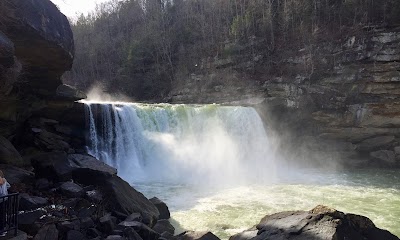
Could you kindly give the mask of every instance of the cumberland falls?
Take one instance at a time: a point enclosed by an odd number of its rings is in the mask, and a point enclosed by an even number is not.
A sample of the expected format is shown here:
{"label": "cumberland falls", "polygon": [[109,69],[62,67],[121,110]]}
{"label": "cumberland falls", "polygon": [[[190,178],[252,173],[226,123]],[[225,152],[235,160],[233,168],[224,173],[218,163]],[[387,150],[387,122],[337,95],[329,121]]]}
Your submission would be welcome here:
{"label": "cumberland falls", "polygon": [[[254,225],[266,214],[282,211],[298,209],[310,209],[319,204],[325,204],[341,210],[369,216],[379,227],[388,229],[399,236],[400,232],[400,212],[398,207],[400,196],[399,180],[396,170],[323,171],[316,169],[305,169],[295,168],[285,165],[276,150],[274,138],[255,110],[250,107],[242,107],[211,105],[187,105],[85,102],[88,133],[88,152],[97,158],[117,168],[120,176],[129,182],[148,197],[157,196],[167,202],[177,231],[189,230],[212,231],[220,237],[225,239]],[[375,207],[379,202],[379,208]]]}

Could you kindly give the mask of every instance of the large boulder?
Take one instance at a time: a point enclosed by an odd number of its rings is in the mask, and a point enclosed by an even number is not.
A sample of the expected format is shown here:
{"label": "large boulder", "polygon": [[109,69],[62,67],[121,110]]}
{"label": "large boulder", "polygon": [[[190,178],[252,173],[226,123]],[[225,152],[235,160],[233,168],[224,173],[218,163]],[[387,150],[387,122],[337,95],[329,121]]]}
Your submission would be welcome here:
{"label": "large boulder", "polygon": [[24,193],[22,194],[20,194],[19,205],[19,210],[30,210],[37,209],[48,204],[48,200],[45,198],[34,196],[29,196],[28,194]]}
{"label": "large boulder", "polygon": [[60,186],[60,190],[62,194],[66,196],[71,198],[75,198],[82,197],[84,193],[84,192],[83,188],[76,184],[72,182],[65,182]]}
{"label": "large boulder", "polygon": [[159,219],[169,219],[170,217],[170,212],[168,206],[162,201],[159,198],[155,197],[154,197],[149,200],[157,207],[157,208],[160,213],[160,215]]}
{"label": "large boulder", "polygon": [[5,177],[10,184],[13,185],[17,183],[29,183],[33,182],[34,178],[34,173],[14,166],[4,164],[0,164],[0,168],[3,172],[5,176]]}
{"label": "large boulder", "polygon": [[230,240],[240,240],[255,239],[259,240],[268,239],[278,239],[283,240],[287,239],[306,240],[329,240],[334,239],[338,240],[353,239],[376,240],[376,239],[395,240],[399,239],[388,231],[377,228],[370,219],[363,216],[348,214],[323,206],[318,206],[310,211],[295,211],[283,212],[265,216],[258,225],[248,230],[230,237]]}
{"label": "large boulder", "polygon": [[5,138],[1,136],[0,137],[0,163],[17,165],[21,165],[23,163],[23,159],[22,158],[18,152],[10,142]]}
{"label": "large boulder", "polygon": [[[51,88],[55,90],[57,86],[61,84],[60,76],[66,71],[70,70],[72,66],[74,51],[74,44],[72,31],[68,20],[50,0],[34,0],[30,1],[22,0],[14,0],[12,1],[4,1],[2,4],[3,11],[0,17],[1,24],[0,29],[14,42],[15,48],[15,54],[21,62],[23,62],[24,71],[30,77],[35,78],[36,82],[31,82],[32,85],[40,85],[45,88]],[[53,81],[42,81],[50,78]]]}
{"label": "large boulder", "polygon": [[85,184],[94,184],[116,174],[117,170],[88,155],[74,154],[67,154],[64,152],[51,152],[32,157],[32,165],[35,170],[36,177],[43,178],[54,179],[60,181],[65,181],[73,178],[78,182]]}
{"label": "large boulder", "polygon": [[124,180],[117,176],[113,176],[113,177],[106,179],[102,185],[102,190],[105,197],[106,202],[108,202],[108,209],[113,212],[119,215],[124,215],[128,216],[134,213],[140,213],[143,219],[143,223],[153,226],[159,218],[160,213],[156,207],[141,193],[137,191]]}

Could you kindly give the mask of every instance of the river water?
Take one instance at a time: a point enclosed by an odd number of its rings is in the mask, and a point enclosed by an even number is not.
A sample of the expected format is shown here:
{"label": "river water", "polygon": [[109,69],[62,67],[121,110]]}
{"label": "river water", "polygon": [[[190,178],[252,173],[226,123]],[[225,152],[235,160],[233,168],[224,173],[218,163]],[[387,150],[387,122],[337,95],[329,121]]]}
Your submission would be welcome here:
{"label": "river water", "polygon": [[118,103],[86,103],[90,132],[89,153],[118,169],[119,175],[148,197],[156,196],[166,202],[172,212],[172,220],[178,232],[185,230],[208,230],[225,239],[258,223],[264,215],[286,210],[309,210],[320,204],[328,205],[341,211],[364,215],[372,219],[377,226],[400,236],[400,172],[393,170],[365,170],[351,171],[304,169],[296,169],[283,165],[274,145],[275,141],[254,109],[249,107],[230,107],[214,105],[186,105]]}

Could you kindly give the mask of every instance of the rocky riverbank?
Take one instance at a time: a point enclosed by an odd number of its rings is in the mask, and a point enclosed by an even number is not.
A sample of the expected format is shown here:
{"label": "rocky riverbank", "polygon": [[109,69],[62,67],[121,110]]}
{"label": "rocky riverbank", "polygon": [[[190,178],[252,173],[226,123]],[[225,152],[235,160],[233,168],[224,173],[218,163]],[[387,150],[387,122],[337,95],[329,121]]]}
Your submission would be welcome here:
{"label": "rocky riverbank", "polygon": [[[148,199],[122,179],[117,176],[117,170],[88,155],[82,154],[68,154],[64,152],[54,152],[41,155],[32,159],[33,172],[7,165],[1,165],[0,168],[4,170],[5,174],[12,186],[11,191],[20,192],[20,209],[19,219],[20,239],[51,240],[63,239],[70,240],[100,239],[113,240],[193,240],[197,239],[206,240],[216,240],[220,239],[210,232],[186,232],[176,235],[175,228],[170,222],[170,213],[167,205],[156,197]],[[363,239],[369,240],[382,239],[392,240],[399,239],[388,231],[377,228],[371,220],[363,216],[348,214],[323,206],[319,206],[309,211],[299,211],[283,212],[265,216],[259,224],[242,233],[232,236],[229,240],[266,239]]]}

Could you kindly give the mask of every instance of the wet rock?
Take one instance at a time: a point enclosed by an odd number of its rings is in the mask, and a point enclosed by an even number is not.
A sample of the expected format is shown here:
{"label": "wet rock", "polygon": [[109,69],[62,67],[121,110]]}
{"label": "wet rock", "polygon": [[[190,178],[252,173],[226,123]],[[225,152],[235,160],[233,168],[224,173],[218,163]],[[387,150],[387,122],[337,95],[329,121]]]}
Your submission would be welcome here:
{"label": "wet rock", "polygon": [[163,219],[158,221],[157,222],[153,228],[153,230],[160,234],[167,232],[173,235],[175,231],[175,229],[172,225],[168,220]]}
{"label": "wet rock", "polygon": [[60,187],[60,189],[61,193],[68,197],[72,197],[72,198],[76,197],[80,197],[83,196],[83,188],[76,184],[72,182],[64,182]]}
{"label": "wet rock", "polygon": [[19,153],[18,152],[10,142],[5,138],[1,136],[0,137],[0,163],[6,164],[21,165],[22,165],[23,161],[23,160]]}
{"label": "wet rock", "polygon": [[68,231],[67,235],[66,240],[85,240],[87,239],[86,236],[82,233],[78,231],[74,230],[69,230],[71,231]]}
{"label": "wet rock", "polygon": [[393,165],[396,163],[395,152],[387,150],[378,150],[380,151],[371,152],[370,154],[371,158],[372,158],[379,161],[383,165]]}
{"label": "wet rock", "polygon": [[154,198],[149,199],[157,208],[160,214],[159,219],[169,219],[170,217],[170,213],[167,205],[162,201],[156,197],[152,197]]}
{"label": "wet rock", "polygon": [[79,90],[71,86],[64,84],[63,84],[59,86],[58,87],[56,90],[56,95],[61,98],[64,99],[74,101],[82,100],[87,98],[86,94]]}
{"label": "wet rock", "polygon": [[31,210],[36,209],[40,207],[44,206],[48,204],[48,200],[45,198],[34,196],[29,196],[28,194],[24,193],[25,194],[20,194],[19,206],[19,210]]}
{"label": "wet rock", "polygon": [[203,232],[187,231],[175,237],[179,240],[219,240],[219,238],[212,233],[210,232]]}
{"label": "wet rock", "polygon": [[108,202],[111,203],[106,207],[112,212],[119,212],[123,214],[129,215],[133,213],[140,213],[143,219],[143,222],[151,226],[155,224],[159,217],[159,213],[157,208],[141,193],[137,191],[124,180],[117,176],[113,176],[112,178],[107,179],[102,187],[102,191]]}
{"label": "wet rock", "polygon": [[296,236],[296,239],[302,239],[306,240],[315,239],[363,239],[367,240],[380,239],[395,240],[399,239],[387,231],[376,228],[371,220],[362,216],[351,214],[346,214],[324,206],[318,206],[310,211],[297,211],[283,212],[265,216],[258,225],[247,231],[235,235],[229,238],[233,240],[260,239],[292,239],[292,236]]}
{"label": "wet rock", "polygon": [[35,236],[33,240],[58,240],[59,233],[55,225],[56,224],[50,224],[42,227]]}
{"label": "wet rock", "polygon": [[99,221],[100,226],[99,230],[102,232],[109,234],[114,230],[116,226],[115,223],[116,219],[115,218],[110,215],[112,214],[106,214],[106,215],[100,218]]}

